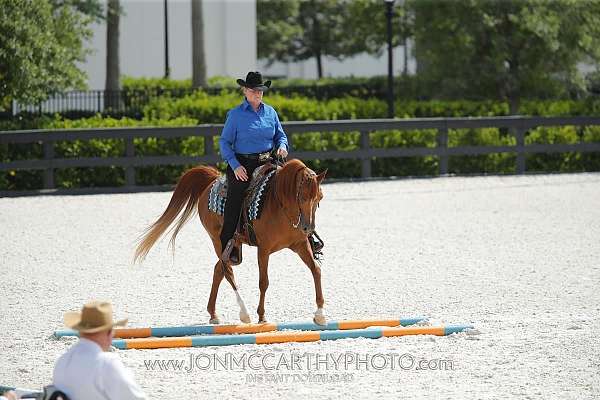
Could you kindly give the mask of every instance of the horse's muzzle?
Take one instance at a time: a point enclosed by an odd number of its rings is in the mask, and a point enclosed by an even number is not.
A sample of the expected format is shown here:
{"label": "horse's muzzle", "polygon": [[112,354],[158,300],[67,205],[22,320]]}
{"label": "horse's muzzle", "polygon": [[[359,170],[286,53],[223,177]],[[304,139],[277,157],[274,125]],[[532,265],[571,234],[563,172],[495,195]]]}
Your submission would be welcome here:
{"label": "horse's muzzle", "polygon": [[303,233],[307,235],[311,234],[315,229],[315,227],[314,218],[313,221],[307,221],[303,213],[300,213],[300,228]]}

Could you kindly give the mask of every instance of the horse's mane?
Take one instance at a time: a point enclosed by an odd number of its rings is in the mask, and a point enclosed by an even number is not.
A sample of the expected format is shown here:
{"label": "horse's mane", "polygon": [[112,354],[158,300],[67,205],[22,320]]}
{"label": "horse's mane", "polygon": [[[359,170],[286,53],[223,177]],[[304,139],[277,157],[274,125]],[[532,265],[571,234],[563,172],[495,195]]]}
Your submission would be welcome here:
{"label": "horse's mane", "polygon": [[[285,208],[292,207],[296,207],[296,201],[298,180],[302,178],[302,173],[307,167],[303,162],[297,159],[292,159],[284,164],[282,168],[278,170],[274,177],[274,181],[271,187],[270,194],[270,198],[281,204]],[[306,193],[309,198],[313,198],[317,196],[318,186],[316,175],[308,180],[308,192]]]}

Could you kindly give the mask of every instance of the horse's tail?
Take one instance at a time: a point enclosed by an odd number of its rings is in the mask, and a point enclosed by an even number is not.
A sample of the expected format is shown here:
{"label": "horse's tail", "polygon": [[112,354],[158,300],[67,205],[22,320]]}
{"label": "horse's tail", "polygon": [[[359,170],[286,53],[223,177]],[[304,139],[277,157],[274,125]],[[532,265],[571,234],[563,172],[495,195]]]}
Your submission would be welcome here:
{"label": "horse's tail", "polygon": [[199,166],[186,171],[180,178],[173,193],[169,204],[161,216],[150,226],[146,230],[140,238],[134,257],[134,263],[138,261],[142,262],[150,250],[174,221],[183,209],[183,212],[177,221],[175,226],[170,230],[173,231],[170,241],[173,251],[176,237],[183,226],[193,215],[197,208],[197,204],[200,197],[206,188],[219,176],[219,172],[215,168],[206,166]]}

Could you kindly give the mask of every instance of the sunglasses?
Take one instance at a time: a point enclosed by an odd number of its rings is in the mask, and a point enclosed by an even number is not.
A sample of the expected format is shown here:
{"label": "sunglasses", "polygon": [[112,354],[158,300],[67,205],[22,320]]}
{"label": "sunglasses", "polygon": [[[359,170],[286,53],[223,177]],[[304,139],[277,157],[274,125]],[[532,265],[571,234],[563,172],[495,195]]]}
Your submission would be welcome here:
{"label": "sunglasses", "polygon": [[255,94],[263,93],[263,91],[262,90],[250,88],[246,87],[246,90]]}

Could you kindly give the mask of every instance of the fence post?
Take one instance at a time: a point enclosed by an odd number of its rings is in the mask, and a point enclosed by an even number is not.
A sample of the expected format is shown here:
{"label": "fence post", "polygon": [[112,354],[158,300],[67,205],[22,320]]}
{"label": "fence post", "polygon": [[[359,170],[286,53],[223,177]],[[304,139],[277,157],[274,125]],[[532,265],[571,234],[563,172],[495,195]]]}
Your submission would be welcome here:
{"label": "fence post", "polygon": [[[367,178],[371,177],[372,173],[371,168],[371,157],[362,156],[361,159],[361,174],[362,178]],[[361,131],[360,134],[360,146],[361,150],[366,151],[370,149],[370,131]]]}
{"label": "fence post", "polygon": [[[44,170],[44,189],[54,189],[54,169],[50,166]],[[54,160],[54,141],[43,141],[44,160]]]}
{"label": "fence post", "polygon": [[134,137],[128,137],[125,139],[126,149],[126,157],[130,160],[127,160],[131,163],[127,165],[125,173],[126,175],[126,186],[136,186],[135,173],[135,168],[132,163],[134,158],[135,154]]}
{"label": "fence post", "polygon": [[522,128],[518,128],[515,130],[516,142],[516,150],[517,154],[516,159],[516,174],[524,174],[526,170],[525,147],[524,138],[526,130]]}
{"label": "fence post", "polygon": [[447,152],[448,144],[448,129],[445,127],[438,130],[437,141],[437,146],[440,150],[439,161],[439,174],[443,176],[448,174],[448,156]]}

